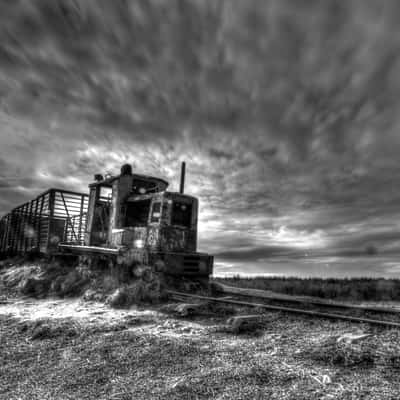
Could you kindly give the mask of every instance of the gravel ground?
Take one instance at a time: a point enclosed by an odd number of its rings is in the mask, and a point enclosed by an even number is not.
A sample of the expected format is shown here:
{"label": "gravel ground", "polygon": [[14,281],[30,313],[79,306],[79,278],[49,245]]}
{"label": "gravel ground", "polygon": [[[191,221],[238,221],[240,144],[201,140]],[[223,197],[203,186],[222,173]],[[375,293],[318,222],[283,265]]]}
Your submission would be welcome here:
{"label": "gravel ground", "polygon": [[[301,317],[279,313],[266,313],[263,324],[250,331],[237,334],[229,333],[224,324],[229,310],[219,309],[209,310],[191,318],[180,318],[165,312],[166,308],[132,308],[128,310],[113,310],[99,303],[68,299],[38,300],[3,297],[0,306],[0,399],[120,399],[396,399],[400,398],[400,387],[398,376],[400,369],[400,330]],[[372,335],[360,343],[344,346],[337,346],[337,337],[349,332],[354,333],[363,332]],[[249,310],[237,308],[236,313],[248,314]]]}

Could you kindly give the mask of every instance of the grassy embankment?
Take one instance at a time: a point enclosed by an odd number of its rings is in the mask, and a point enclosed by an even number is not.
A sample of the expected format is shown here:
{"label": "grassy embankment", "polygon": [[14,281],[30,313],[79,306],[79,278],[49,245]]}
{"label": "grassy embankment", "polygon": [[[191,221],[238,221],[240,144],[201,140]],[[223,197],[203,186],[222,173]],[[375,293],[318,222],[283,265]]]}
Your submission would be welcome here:
{"label": "grassy embankment", "polygon": [[317,278],[278,277],[245,277],[235,276],[227,278],[214,278],[214,281],[233,286],[244,287],[272,291],[292,295],[300,295],[313,296],[321,298],[354,301],[400,301],[400,279],[366,278],[357,278],[341,279],[331,278],[327,279]]}

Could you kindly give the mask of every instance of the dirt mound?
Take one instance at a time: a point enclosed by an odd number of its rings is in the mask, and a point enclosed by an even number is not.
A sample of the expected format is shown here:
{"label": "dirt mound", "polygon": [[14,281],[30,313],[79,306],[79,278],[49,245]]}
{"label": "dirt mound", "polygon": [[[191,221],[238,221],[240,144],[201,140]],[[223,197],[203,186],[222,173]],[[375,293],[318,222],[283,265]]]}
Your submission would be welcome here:
{"label": "dirt mound", "polygon": [[160,301],[162,297],[162,285],[160,277],[160,274],[152,272],[150,268],[147,268],[147,272],[142,277],[131,283],[118,288],[110,295],[107,298],[106,303],[113,307],[125,307],[134,304],[145,302],[156,303]]}
{"label": "dirt mound", "polygon": [[110,268],[99,263],[87,263],[86,259],[82,258],[74,261],[56,260],[58,261],[37,260],[33,262],[9,262],[0,271],[0,283],[7,291],[19,295],[24,295],[39,298],[49,296],[66,297],[81,296],[88,301],[106,301],[111,307],[125,307],[142,302],[157,303],[163,296],[163,291],[165,284],[164,274],[158,266],[136,265],[129,267],[125,265],[114,265]]}
{"label": "dirt mound", "polygon": [[2,270],[0,274],[0,279],[5,287],[9,289],[13,289],[17,293],[38,298],[44,297],[48,295],[60,295],[60,296],[80,294],[80,289],[89,281],[86,275],[81,272],[77,266],[65,264],[58,262],[47,262],[43,259],[29,264],[14,264]]}

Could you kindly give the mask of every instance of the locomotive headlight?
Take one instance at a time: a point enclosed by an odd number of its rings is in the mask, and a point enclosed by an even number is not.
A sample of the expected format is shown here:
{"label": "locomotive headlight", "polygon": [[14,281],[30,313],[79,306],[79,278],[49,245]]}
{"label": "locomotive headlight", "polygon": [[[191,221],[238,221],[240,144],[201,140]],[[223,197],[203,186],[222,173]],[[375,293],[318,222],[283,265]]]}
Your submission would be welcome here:
{"label": "locomotive headlight", "polygon": [[51,244],[58,244],[60,241],[60,237],[56,235],[52,235],[54,236],[51,236],[50,241]]}
{"label": "locomotive headlight", "polygon": [[137,239],[133,241],[135,242],[133,243],[135,248],[143,248],[144,246],[144,241],[141,239]]}

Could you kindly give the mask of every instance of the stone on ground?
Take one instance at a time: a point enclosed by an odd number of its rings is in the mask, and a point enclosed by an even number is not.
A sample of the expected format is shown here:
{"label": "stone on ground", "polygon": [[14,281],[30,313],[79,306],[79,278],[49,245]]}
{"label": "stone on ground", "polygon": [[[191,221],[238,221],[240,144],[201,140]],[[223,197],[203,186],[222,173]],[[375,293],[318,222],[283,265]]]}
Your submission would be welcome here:
{"label": "stone on ground", "polygon": [[236,333],[255,330],[259,328],[263,319],[260,315],[243,315],[239,316],[235,316],[228,319],[227,323],[232,332]]}
{"label": "stone on ground", "polygon": [[31,277],[32,278],[27,278],[22,280],[19,284],[18,287],[21,293],[25,295],[31,295],[37,297],[45,295],[47,293],[51,283],[48,279]]}
{"label": "stone on ground", "polygon": [[371,336],[371,334],[361,333],[356,334],[352,333],[346,333],[342,335],[337,339],[337,343],[354,344],[359,342]]}
{"label": "stone on ground", "polygon": [[90,288],[86,290],[83,295],[83,299],[86,301],[101,301],[104,299],[104,295],[101,293],[93,289]]}
{"label": "stone on ground", "polygon": [[88,281],[87,277],[82,277],[76,270],[72,270],[65,278],[61,284],[60,285],[60,294],[65,295],[70,295],[77,294]]}
{"label": "stone on ground", "polygon": [[198,313],[203,309],[204,309],[205,305],[204,303],[184,303],[177,305],[174,310],[179,316],[183,317],[190,316],[194,315]]}
{"label": "stone on ground", "polygon": [[145,285],[143,281],[141,280],[137,280],[126,288],[127,296],[128,296],[128,300],[130,304],[143,302],[142,301],[144,300],[145,292]]}
{"label": "stone on ground", "polygon": [[109,306],[117,308],[126,306],[128,302],[128,297],[125,289],[123,288],[117,288],[112,294],[108,296],[106,302]]}

